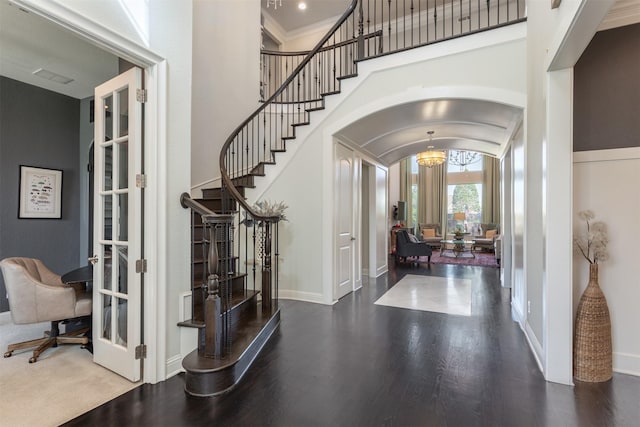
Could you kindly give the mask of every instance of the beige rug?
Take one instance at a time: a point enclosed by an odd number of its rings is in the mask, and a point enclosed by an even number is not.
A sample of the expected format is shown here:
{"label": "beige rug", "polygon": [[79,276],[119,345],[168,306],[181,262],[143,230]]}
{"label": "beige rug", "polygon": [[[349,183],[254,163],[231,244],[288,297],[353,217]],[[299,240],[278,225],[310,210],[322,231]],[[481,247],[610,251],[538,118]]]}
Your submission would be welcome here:
{"label": "beige rug", "polygon": [[[77,345],[64,345],[48,350],[33,364],[27,363],[32,351],[17,351],[9,358],[0,358],[0,426],[57,426],[82,414],[138,386],[141,383],[133,383],[93,362],[91,353]],[[3,345],[2,354],[7,349]]]}
{"label": "beige rug", "polygon": [[471,316],[471,279],[457,279],[444,277],[413,275],[406,275],[380,298],[374,304],[417,310],[438,312],[449,314],[467,316]]}

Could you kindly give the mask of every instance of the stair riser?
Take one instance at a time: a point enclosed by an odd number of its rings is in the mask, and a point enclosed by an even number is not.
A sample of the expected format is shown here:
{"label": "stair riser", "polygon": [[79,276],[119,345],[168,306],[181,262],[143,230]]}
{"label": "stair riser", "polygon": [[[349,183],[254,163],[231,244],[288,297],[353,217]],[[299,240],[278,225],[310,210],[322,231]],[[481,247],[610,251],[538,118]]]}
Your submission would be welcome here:
{"label": "stair riser", "polygon": [[[196,278],[196,282],[192,284],[193,292],[192,296],[193,302],[193,309],[192,318],[197,321],[204,321],[204,301],[206,297],[203,291],[201,291],[203,282],[200,278],[198,281]],[[232,294],[235,294],[244,292],[245,282],[245,275],[237,276],[231,279],[231,284]],[[221,287],[226,286],[221,283]]]}
{"label": "stair riser", "polygon": [[196,349],[183,360],[183,366],[185,370],[185,392],[191,396],[204,397],[211,397],[223,394],[231,390],[241,379],[269,339],[278,328],[280,323],[280,311],[277,310],[238,358],[219,368],[209,368],[206,358],[201,357]]}
{"label": "stair riser", "polygon": [[[206,199],[214,199],[218,198],[219,199],[223,197],[223,192],[221,188],[211,188],[209,189],[204,189],[202,190],[203,198]],[[242,187],[238,187],[237,189],[241,195],[242,196],[244,197],[244,188]],[[229,198],[229,196],[227,193],[226,197]]]}

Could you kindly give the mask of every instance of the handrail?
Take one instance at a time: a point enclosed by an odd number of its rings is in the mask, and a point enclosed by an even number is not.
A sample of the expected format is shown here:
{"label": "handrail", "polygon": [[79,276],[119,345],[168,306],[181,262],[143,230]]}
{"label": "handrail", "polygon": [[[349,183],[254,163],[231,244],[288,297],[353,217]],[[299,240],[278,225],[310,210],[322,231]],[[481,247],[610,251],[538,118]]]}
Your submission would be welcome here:
{"label": "handrail", "polygon": [[[261,54],[279,56],[296,56],[309,55],[313,50],[297,51],[273,51],[264,49],[260,51]],[[337,47],[345,46],[349,44],[357,43],[359,40],[359,38],[352,38],[322,48],[318,51],[328,51]],[[377,37],[383,35],[383,30],[378,30],[374,32],[363,36],[366,39]]]}
{"label": "handrail", "polygon": [[214,223],[231,223],[233,220],[233,216],[230,214],[217,214],[198,202],[192,199],[188,192],[181,193],[180,202],[183,208],[187,209],[188,208],[192,210],[201,216],[204,222],[213,224]]}
{"label": "handrail", "polygon": [[225,161],[228,150],[235,139],[241,131],[283,92],[294,79],[299,72],[305,67],[322,47],[349,17],[353,12],[359,0],[353,0],[340,18],[320,41],[316,45],[307,56],[295,69],[277,90],[252,114],[235,129],[225,142],[221,150],[220,159],[220,168],[222,180],[233,198],[255,219],[259,221],[272,222],[276,222],[280,220],[280,216],[267,216],[261,215],[250,206],[234,185],[231,178],[228,174]]}

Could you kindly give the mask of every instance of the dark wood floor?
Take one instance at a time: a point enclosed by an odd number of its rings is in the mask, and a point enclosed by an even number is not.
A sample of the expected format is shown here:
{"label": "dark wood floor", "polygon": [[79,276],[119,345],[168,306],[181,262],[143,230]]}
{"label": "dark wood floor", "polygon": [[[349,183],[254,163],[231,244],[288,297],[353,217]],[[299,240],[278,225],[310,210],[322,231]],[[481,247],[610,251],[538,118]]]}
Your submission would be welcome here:
{"label": "dark wood floor", "polygon": [[[238,386],[228,394],[218,398],[198,399],[184,395],[182,374],[157,385],[144,385],[72,421],[67,425],[134,426],[263,426],[640,426],[640,378],[615,374],[613,380],[602,384],[581,384],[571,387],[545,382],[518,326],[510,318],[510,290],[500,288],[497,268],[433,265],[420,267],[400,266],[331,307],[294,301],[282,301],[282,325]],[[380,306],[372,304],[407,273],[472,279],[472,317],[466,317]]]}

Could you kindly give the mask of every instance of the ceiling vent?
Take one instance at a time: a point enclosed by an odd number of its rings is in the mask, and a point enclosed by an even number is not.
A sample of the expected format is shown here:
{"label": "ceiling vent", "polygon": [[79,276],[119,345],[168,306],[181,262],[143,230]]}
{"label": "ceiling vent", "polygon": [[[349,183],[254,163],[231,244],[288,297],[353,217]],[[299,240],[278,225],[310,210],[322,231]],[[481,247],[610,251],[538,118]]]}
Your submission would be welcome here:
{"label": "ceiling vent", "polygon": [[62,84],[67,84],[73,81],[73,79],[65,76],[60,75],[45,69],[41,68],[32,73],[32,74],[51,81]]}

